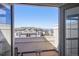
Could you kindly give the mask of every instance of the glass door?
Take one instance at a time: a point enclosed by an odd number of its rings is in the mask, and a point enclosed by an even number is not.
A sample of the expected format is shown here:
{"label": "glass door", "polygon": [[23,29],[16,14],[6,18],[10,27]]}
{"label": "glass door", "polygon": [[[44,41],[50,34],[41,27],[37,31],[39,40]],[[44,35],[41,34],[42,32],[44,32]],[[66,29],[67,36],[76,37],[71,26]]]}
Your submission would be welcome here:
{"label": "glass door", "polygon": [[77,56],[78,54],[78,47],[79,33],[79,25],[78,27],[79,23],[79,15],[77,14],[73,15],[68,15],[65,20],[65,55],[70,56]]}

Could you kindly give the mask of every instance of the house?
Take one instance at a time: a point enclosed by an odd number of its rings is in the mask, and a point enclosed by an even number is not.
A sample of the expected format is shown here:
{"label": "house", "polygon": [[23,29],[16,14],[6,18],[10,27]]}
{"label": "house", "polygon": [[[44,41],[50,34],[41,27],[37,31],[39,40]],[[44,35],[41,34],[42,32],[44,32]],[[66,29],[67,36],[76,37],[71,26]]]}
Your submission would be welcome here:
{"label": "house", "polygon": [[15,32],[14,30],[15,34],[14,32],[16,38],[21,38],[34,37],[38,37],[45,36],[49,36],[53,35],[53,29],[50,30],[46,29],[37,28],[31,27],[22,27],[18,28],[15,28]]}

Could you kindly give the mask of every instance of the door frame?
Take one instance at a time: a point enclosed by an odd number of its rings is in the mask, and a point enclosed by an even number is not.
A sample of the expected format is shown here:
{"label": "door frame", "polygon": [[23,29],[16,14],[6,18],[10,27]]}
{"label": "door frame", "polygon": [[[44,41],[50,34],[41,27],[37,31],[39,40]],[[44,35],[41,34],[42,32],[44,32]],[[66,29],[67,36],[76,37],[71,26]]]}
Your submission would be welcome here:
{"label": "door frame", "polygon": [[11,56],[14,56],[14,4],[10,4],[11,12]]}
{"label": "door frame", "polygon": [[[79,3],[68,3],[60,7],[60,16],[59,16],[60,18],[59,18],[59,51],[60,51],[60,56],[65,56],[65,10],[70,9],[75,7],[78,7],[79,6]],[[78,55],[79,55],[79,46],[78,46]],[[79,42],[79,41],[78,41]],[[78,45],[79,45],[79,44]]]}

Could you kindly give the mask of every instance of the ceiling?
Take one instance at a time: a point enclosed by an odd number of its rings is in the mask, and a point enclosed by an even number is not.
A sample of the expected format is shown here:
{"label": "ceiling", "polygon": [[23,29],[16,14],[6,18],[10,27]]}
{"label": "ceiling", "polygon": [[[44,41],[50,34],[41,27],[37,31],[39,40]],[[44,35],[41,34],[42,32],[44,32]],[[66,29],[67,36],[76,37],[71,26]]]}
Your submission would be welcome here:
{"label": "ceiling", "polygon": [[[36,6],[40,6],[53,7],[59,7],[65,4],[66,3],[16,3],[19,5],[31,5]],[[5,4],[0,4],[0,8],[5,9],[5,7],[6,9]]]}
{"label": "ceiling", "polygon": [[[41,6],[54,7],[59,7],[65,4],[66,3],[18,3],[16,4],[25,5],[30,5],[37,6]],[[0,4],[0,8],[4,8],[4,5],[6,4]]]}
{"label": "ceiling", "polygon": [[32,5],[39,6],[43,6],[54,7],[59,7],[65,4],[63,3],[19,3],[17,4],[26,5]]}
{"label": "ceiling", "polygon": [[0,3],[0,8],[2,9],[6,8],[1,4]]}

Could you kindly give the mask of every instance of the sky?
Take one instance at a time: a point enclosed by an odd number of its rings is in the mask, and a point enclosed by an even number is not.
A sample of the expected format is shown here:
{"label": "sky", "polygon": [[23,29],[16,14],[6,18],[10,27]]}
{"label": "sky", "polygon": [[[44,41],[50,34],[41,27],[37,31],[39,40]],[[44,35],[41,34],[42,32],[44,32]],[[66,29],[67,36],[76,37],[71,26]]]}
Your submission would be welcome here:
{"label": "sky", "polygon": [[25,5],[27,6],[23,5],[14,5],[14,17],[15,27],[31,27],[44,28],[54,28],[52,27],[58,24],[58,8],[54,7],[47,7],[41,6],[37,6]]}

